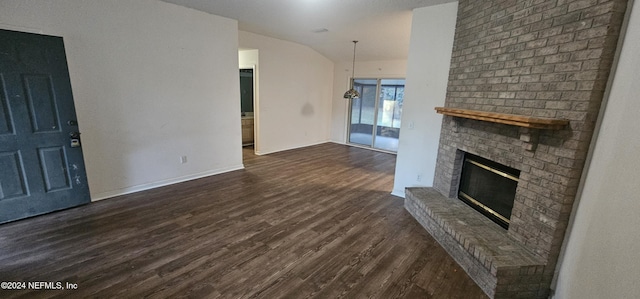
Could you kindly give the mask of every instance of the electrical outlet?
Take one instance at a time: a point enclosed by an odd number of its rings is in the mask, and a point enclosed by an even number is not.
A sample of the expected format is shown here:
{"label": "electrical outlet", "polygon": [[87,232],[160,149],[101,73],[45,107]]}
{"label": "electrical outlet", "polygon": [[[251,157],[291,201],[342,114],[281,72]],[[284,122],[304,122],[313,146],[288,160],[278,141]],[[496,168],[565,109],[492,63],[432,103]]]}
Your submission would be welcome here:
{"label": "electrical outlet", "polygon": [[418,174],[416,178],[416,181],[421,182],[422,178],[422,174]]}
{"label": "electrical outlet", "polygon": [[408,123],[408,129],[413,130],[415,126],[414,122],[412,121]]}
{"label": "electrical outlet", "polygon": [[187,156],[181,156],[180,159],[180,163],[182,164],[186,164],[187,162]]}

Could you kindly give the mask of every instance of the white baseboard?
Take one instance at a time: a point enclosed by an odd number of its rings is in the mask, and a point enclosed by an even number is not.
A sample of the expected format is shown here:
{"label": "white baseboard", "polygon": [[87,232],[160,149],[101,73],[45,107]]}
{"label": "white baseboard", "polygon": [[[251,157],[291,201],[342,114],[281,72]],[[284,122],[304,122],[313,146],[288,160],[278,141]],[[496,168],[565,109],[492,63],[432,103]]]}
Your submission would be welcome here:
{"label": "white baseboard", "polygon": [[391,192],[391,195],[397,196],[403,198],[405,198],[405,194],[404,189],[399,190],[395,189]]}
{"label": "white baseboard", "polygon": [[327,141],[322,141],[314,143],[303,145],[296,146],[287,148],[270,151],[264,152],[256,152],[256,155],[265,155],[280,152],[284,151],[298,149],[313,146],[322,144],[330,142],[332,142],[333,141],[325,140]]}
{"label": "white baseboard", "polygon": [[91,201],[94,202],[118,196],[152,189],[165,186],[201,178],[224,173],[237,170],[244,169],[244,165],[240,164],[235,166],[213,170],[195,174],[149,183],[127,187],[110,191],[93,194],[91,196]]}

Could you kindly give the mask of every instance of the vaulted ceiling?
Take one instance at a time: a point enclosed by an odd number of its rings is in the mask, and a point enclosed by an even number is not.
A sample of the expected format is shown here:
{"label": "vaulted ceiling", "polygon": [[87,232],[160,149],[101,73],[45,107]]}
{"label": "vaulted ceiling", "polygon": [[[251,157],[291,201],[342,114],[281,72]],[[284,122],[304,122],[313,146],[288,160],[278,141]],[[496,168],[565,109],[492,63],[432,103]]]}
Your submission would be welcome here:
{"label": "vaulted ceiling", "polygon": [[415,8],[440,4],[453,1],[451,0],[163,0],[163,1],[203,11],[216,15],[238,20],[239,30],[255,33],[294,42],[308,46],[335,62],[351,61],[353,48],[352,40],[358,40],[357,61],[407,59],[411,27],[411,11]]}

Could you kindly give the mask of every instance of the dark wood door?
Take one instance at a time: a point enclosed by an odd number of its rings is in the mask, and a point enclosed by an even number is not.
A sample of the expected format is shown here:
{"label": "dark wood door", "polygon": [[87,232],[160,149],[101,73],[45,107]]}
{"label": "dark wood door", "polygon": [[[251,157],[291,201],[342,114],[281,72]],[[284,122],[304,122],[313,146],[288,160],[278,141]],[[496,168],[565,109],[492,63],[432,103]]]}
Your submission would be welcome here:
{"label": "dark wood door", "polygon": [[0,30],[0,223],[6,222],[71,207],[90,202],[90,198],[79,134],[63,42],[62,37],[57,37],[3,30]]}

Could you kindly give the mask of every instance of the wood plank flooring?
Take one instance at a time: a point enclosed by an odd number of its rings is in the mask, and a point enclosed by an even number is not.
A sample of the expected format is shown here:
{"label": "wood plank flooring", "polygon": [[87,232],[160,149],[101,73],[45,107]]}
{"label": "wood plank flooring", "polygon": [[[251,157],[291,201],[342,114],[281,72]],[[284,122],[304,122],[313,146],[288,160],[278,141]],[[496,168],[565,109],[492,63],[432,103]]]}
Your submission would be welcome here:
{"label": "wood plank flooring", "polygon": [[0,281],[77,283],[76,290],[0,290],[0,298],[327,298],[487,298],[466,274],[404,209],[402,199],[390,195],[395,163],[395,155],[328,143],[320,145],[262,156],[254,156],[249,149],[244,150],[246,169],[110,199],[51,214],[0,225]]}

